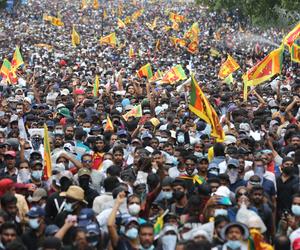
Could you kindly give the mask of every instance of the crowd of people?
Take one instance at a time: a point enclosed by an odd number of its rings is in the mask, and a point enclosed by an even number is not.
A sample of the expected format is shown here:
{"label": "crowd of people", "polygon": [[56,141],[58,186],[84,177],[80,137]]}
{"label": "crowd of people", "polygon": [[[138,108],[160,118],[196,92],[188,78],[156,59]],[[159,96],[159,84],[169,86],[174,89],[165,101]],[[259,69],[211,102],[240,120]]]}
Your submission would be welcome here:
{"label": "crowd of people", "polygon": [[[287,50],[284,55],[282,73],[271,80],[249,90],[247,101],[243,98],[243,74],[280,44],[290,27],[285,30],[275,28],[265,29],[254,27],[237,11],[217,13],[191,2],[155,1],[99,1],[99,8],[93,8],[93,0],[83,9],[81,1],[33,0],[24,5],[18,5],[11,14],[1,10],[0,21],[0,61],[11,59],[15,48],[19,47],[25,63],[17,72],[18,82],[9,85],[4,77],[1,81],[0,124],[0,249],[36,250],[69,249],[167,250],[204,249],[243,250],[247,249],[266,250],[300,250],[300,122],[300,65],[291,62]],[[188,77],[193,74],[218,115],[226,138],[222,142],[211,136],[212,127],[189,110],[190,80],[180,81],[175,84],[158,84],[136,76],[139,67],[151,63],[153,72],[163,72],[180,63]],[[194,55],[181,46],[174,46],[169,37],[181,38],[194,22],[198,22],[200,30],[198,50]],[[240,69],[233,74],[233,83],[224,82],[217,77],[221,65],[228,53],[239,63]],[[51,157],[51,176],[45,175],[44,123],[48,126]],[[170,10],[185,17],[178,28],[165,29],[173,23],[169,19]],[[123,19],[142,9],[141,15],[123,28],[118,27],[117,18]],[[99,38],[116,32],[117,45],[99,44]],[[42,19],[45,14],[60,17],[64,24],[61,28]],[[80,44],[74,48],[70,40],[73,24],[80,36]],[[135,115],[123,116],[137,105],[142,105],[142,116]],[[94,82],[97,74],[100,81],[98,93],[94,94]],[[148,25],[157,17],[157,26],[152,30]],[[129,55],[130,47],[134,53]]]}

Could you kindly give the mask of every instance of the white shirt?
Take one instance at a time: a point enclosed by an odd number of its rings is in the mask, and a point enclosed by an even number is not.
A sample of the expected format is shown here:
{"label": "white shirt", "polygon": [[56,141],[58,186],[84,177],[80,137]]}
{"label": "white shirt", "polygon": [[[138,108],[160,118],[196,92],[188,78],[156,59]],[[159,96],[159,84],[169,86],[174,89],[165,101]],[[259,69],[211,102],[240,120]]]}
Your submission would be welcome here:
{"label": "white shirt", "polygon": [[101,212],[105,210],[105,204],[109,203],[113,201],[112,193],[110,193],[108,192],[96,197],[94,200],[92,209],[96,214],[100,214]]}

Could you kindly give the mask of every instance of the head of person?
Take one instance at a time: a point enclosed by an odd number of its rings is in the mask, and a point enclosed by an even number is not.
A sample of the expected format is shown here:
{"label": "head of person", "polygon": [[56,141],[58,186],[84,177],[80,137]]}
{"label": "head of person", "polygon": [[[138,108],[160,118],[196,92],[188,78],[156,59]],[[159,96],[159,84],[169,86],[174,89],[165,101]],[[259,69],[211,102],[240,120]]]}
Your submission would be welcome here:
{"label": "head of person", "polygon": [[114,164],[119,165],[121,165],[123,163],[124,157],[124,151],[122,147],[118,146],[117,146],[113,148],[113,158]]}
{"label": "head of person", "polygon": [[119,186],[120,182],[116,176],[107,176],[109,177],[105,178],[103,185],[105,192],[112,192],[115,188]]}
{"label": "head of person", "polygon": [[103,136],[99,136],[101,135],[97,136],[96,136],[94,148],[94,152],[103,152],[105,146],[105,142]]}
{"label": "head of person", "polygon": [[162,189],[161,191],[162,199],[170,200],[173,196],[172,184],[174,180],[173,178],[169,177],[165,177],[162,181],[161,183]]}
{"label": "head of person", "polygon": [[1,207],[7,214],[11,220],[14,220],[16,216],[18,211],[17,204],[17,199],[14,195],[14,194],[7,192],[1,198]]}
{"label": "head of person", "polygon": [[297,193],[293,195],[292,199],[292,203],[291,210],[294,216],[299,217],[300,217],[300,193]]}
{"label": "head of person", "polygon": [[45,227],[45,210],[42,208],[38,206],[35,206],[31,208],[27,213],[28,218],[29,218],[28,222],[29,226],[31,229],[36,231],[40,229]]}
{"label": "head of person", "polygon": [[75,132],[74,127],[73,125],[69,124],[67,124],[64,129],[64,134],[66,142],[67,141],[72,141],[74,137]]}
{"label": "head of person", "polygon": [[239,161],[236,159],[232,158],[228,161],[227,166],[227,173],[229,177],[230,184],[235,184],[238,179],[239,171],[238,173],[239,167]]}
{"label": "head of person", "polygon": [[34,206],[40,206],[41,208],[45,208],[45,207],[47,200],[48,195],[47,194],[46,190],[42,188],[37,188],[33,193],[31,201],[31,205]]}
{"label": "head of person", "polygon": [[90,183],[91,179],[91,171],[89,169],[85,168],[81,168],[81,170],[80,168],[77,174],[78,174],[78,179],[79,185],[83,190],[87,191],[89,188]]}
{"label": "head of person", "polygon": [[92,169],[93,159],[92,161],[92,156],[90,154],[86,153],[81,156],[81,161],[84,168],[91,170]]}
{"label": "head of person", "polygon": [[32,161],[30,165],[31,176],[31,180],[36,181],[34,182],[38,182],[42,180],[43,176],[43,162],[39,160],[34,160],[36,161]]}
{"label": "head of person", "polygon": [[243,241],[247,240],[249,233],[248,229],[244,224],[236,222],[233,222],[228,224],[221,230],[222,239],[227,242],[224,244],[231,249],[237,249],[241,247]]}
{"label": "head of person", "polygon": [[217,239],[222,241],[221,236],[222,229],[228,224],[230,223],[230,221],[228,217],[223,215],[219,215],[214,218],[214,237],[217,238]]}
{"label": "head of person", "polygon": [[281,169],[283,174],[289,175],[289,176],[294,174],[294,159],[290,157],[284,157],[282,161]]}
{"label": "head of person", "polygon": [[207,157],[201,157],[199,161],[198,168],[198,172],[204,174],[206,174],[208,170],[209,162]]}
{"label": "head of person", "polygon": [[146,224],[141,224],[139,228],[139,238],[140,244],[143,250],[144,249],[153,249],[154,237],[154,229],[153,225],[149,223],[144,223]]}
{"label": "head of person", "polygon": [[217,191],[217,190],[220,185],[220,179],[216,177],[212,177],[214,178],[209,178],[207,181],[208,184],[210,188],[212,194],[213,193]]}
{"label": "head of person", "polygon": [[130,217],[126,220],[125,225],[125,235],[130,241],[134,241],[138,239],[139,233],[139,225],[138,221],[136,217]]}
{"label": "head of person", "polygon": [[172,184],[173,195],[172,195],[175,200],[179,202],[181,200],[187,197],[187,188],[185,182],[181,180],[175,180]]}
{"label": "head of person", "polygon": [[274,238],[274,250],[290,250],[291,248],[291,243],[289,237],[285,235],[279,235]]}
{"label": "head of person", "polygon": [[260,185],[256,185],[252,187],[250,191],[250,199],[251,203],[255,204],[253,205],[258,205],[262,203],[263,203],[264,195],[264,190],[262,186]]}
{"label": "head of person", "polygon": [[165,163],[165,158],[163,154],[160,150],[155,150],[152,154],[152,161],[156,163],[159,167],[163,166]]}
{"label": "head of person", "polygon": [[196,173],[194,172],[198,172],[194,170],[197,168],[197,159],[194,155],[190,155],[190,156],[185,157],[185,170],[187,174],[191,176],[192,175]]}
{"label": "head of person", "polygon": [[1,225],[0,230],[0,232],[1,242],[5,248],[10,242],[16,240],[17,236],[17,230],[16,225],[11,222],[5,222]]}
{"label": "head of person", "polygon": [[4,158],[5,164],[8,170],[9,169],[13,169],[16,165],[16,152],[14,151],[6,151],[4,154]]}
{"label": "head of person", "polygon": [[137,218],[141,209],[141,200],[139,196],[135,194],[128,196],[127,199],[127,207],[128,211],[131,216],[136,216]]}
{"label": "head of person", "polygon": [[249,193],[247,187],[243,186],[241,186],[236,189],[236,200],[237,204],[239,207],[243,204],[245,204],[247,206],[251,205],[250,204]]}
{"label": "head of person", "polygon": [[84,191],[81,187],[73,185],[70,185],[66,192],[61,192],[60,195],[61,196],[66,198],[66,201],[64,207],[64,211],[74,214],[78,214],[81,208],[85,206],[87,203],[84,198]]}

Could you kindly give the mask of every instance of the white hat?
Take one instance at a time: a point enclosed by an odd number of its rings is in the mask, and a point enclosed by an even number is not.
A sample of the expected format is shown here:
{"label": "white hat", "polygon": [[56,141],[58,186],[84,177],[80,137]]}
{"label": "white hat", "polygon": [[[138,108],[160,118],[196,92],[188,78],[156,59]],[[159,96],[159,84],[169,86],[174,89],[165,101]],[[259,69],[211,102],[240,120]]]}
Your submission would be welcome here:
{"label": "white hat", "polygon": [[24,103],[25,101],[28,102],[30,105],[32,103],[30,98],[29,97],[25,97],[24,99]]}
{"label": "white hat", "polygon": [[228,197],[229,199],[230,195],[230,189],[229,191],[228,187],[224,186],[222,186],[218,187],[218,188],[214,194],[219,196]]}
{"label": "white hat", "polygon": [[70,94],[70,91],[67,89],[62,89],[64,90],[60,91],[60,94],[66,96]]}

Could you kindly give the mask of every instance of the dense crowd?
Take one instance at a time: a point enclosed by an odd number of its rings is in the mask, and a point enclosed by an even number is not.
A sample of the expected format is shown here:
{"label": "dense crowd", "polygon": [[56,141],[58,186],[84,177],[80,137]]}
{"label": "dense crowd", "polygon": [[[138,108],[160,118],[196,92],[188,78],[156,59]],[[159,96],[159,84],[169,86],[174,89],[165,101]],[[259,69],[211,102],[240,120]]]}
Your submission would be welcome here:
{"label": "dense crowd", "polygon": [[[253,27],[238,11],[215,13],[189,2],[155,1],[103,1],[97,10],[92,8],[92,0],[87,8],[81,9],[81,1],[32,1],[25,5],[18,5],[12,13],[0,11],[0,61],[11,59],[15,48],[19,45],[25,64],[17,71],[18,81],[9,85],[3,78],[0,84],[0,250],[72,249],[165,250],[205,249],[242,250],[281,250],[300,250],[300,126],[300,65],[291,62],[287,50],[284,55],[282,74],[249,90],[247,101],[243,99],[242,74],[280,45],[288,31],[274,28],[264,29]],[[226,138],[220,141],[211,136],[212,127],[189,110],[190,80],[180,81],[175,84],[158,84],[136,76],[139,67],[151,63],[153,72],[163,72],[180,63],[188,77],[193,74],[218,115]],[[200,30],[198,50],[194,55],[181,46],[174,46],[169,37],[182,38],[185,32],[194,22],[198,22]],[[224,82],[218,78],[219,69],[228,54],[235,58],[241,68],[233,74],[233,83]],[[46,179],[45,170],[44,123],[48,127],[51,158],[51,176]],[[168,17],[170,10],[187,18],[177,29],[166,29],[171,23]],[[142,14],[124,28],[117,28],[117,17],[123,20],[142,8]],[[99,38],[115,31],[118,42],[116,47],[99,43]],[[65,26],[58,27],[44,20],[44,15],[60,16]],[[140,103],[143,116],[131,115],[125,119],[123,115]],[[73,24],[80,36],[80,45],[72,47],[71,36]],[[98,93],[94,94],[94,82],[97,74],[100,80]],[[145,23],[151,23],[157,17],[157,25],[152,31]],[[135,52],[129,56],[129,47]],[[108,129],[111,121],[112,129]]]}

